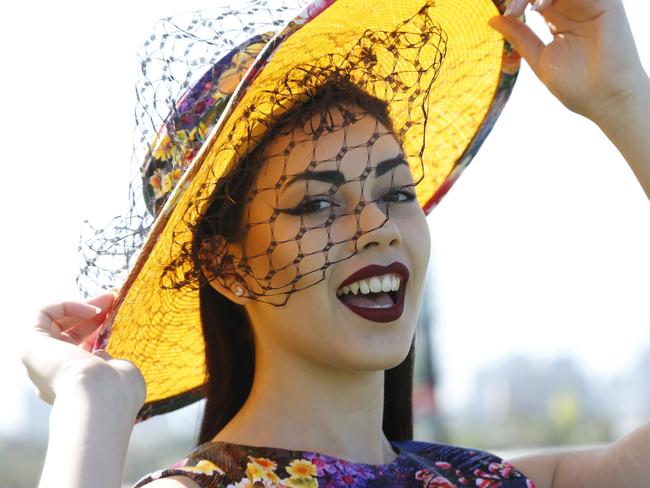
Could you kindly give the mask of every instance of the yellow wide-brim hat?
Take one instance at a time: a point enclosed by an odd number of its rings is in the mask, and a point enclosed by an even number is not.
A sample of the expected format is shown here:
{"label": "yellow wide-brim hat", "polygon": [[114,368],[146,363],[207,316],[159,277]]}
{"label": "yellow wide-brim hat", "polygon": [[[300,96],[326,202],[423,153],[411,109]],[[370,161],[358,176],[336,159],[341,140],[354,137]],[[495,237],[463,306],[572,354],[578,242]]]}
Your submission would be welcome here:
{"label": "yellow wide-brim hat", "polygon": [[[506,0],[316,0],[276,32],[255,37],[222,58],[207,83],[204,76],[170,111],[177,110],[174,128],[159,133],[152,144],[149,159],[157,164],[143,169],[145,197],[156,217],[93,349],[105,348],[113,357],[131,360],[141,371],[147,383],[146,401],[138,415],[138,421],[188,405],[202,398],[207,379],[197,287],[176,287],[168,285],[170,265],[192,244],[193,227],[210,201],[209,197],[243,157],[257,145],[277,118],[307,97],[331,76],[343,75],[363,90],[387,103],[390,119],[400,138],[408,162],[417,182],[417,199],[426,213],[433,209],[469,163],[494,124],[510,94],[518,72],[520,58],[498,32],[488,26],[488,19],[504,12]],[[192,110],[177,108],[199,99],[197,92],[208,93],[216,108],[205,117],[192,119]],[[168,153],[174,152],[180,163],[165,166],[173,158]],[[189,125],[174,134],[183,120]],[[174,137],[185,145],[169,144]]]}

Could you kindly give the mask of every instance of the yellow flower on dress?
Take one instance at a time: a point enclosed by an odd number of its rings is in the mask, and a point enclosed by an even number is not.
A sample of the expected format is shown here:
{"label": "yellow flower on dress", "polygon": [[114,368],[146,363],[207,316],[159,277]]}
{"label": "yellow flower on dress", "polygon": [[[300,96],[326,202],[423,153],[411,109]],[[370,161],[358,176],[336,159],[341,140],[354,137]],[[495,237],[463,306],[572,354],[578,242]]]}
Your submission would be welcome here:
{"label": "yellow flower on dress", "polygon": [[257,458],[249,456],[249,459],[253,462],[258,464],[268,471],[274,471],[277,467],[277,463],[267,458],[262,458],[264,457]]}
{"label": "yellow flower on dress", "polygon": [[317,473],[316,467],[311,461],[303,459],[295,459],[284,469],[293,477],[311,477],[316,475]]}
{"label": "yellow flower on dress", "polygon": [[186,466],[178,468],[177,469],[209,475],[212,475],[216,473],[220,474],[224,474],[224,471],[220,467],[208,460],[201,460],[194,466]]}
{"label": "yellow flower on dress", "polygon": [[247,477],[253,482],[261,480],[268,480],[276,483],[280,481],[279,477],[271,470],[267,469],[262,465],[254,461],[247,464],[246,473]]}
{"label": "yellow flower on dress", "polygon": [[315,478],[307,476],[303,477],[299,477],[291,476],[292,477],[282,480],[284,486],[294,488],[318,488],[318,482]]}

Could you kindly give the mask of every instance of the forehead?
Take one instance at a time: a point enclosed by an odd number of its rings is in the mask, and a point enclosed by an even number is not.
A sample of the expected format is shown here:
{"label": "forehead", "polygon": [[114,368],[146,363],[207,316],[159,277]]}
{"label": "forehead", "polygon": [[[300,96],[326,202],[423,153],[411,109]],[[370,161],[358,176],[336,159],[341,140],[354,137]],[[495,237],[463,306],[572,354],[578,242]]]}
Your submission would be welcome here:
{"label": "forehead", "polygon": [[358,177],[367,167],[374,166],[380,161],[402,155],[401,144],[388,127],[367,111],[357,107],[349,107],[346,111],[333,106],[296,125],[283,128],[280,133],[270,140],[263,154],[264,159],[257,177],[258,183],[267,186],[291,176],[315,170],[340,170],[348,178]]}

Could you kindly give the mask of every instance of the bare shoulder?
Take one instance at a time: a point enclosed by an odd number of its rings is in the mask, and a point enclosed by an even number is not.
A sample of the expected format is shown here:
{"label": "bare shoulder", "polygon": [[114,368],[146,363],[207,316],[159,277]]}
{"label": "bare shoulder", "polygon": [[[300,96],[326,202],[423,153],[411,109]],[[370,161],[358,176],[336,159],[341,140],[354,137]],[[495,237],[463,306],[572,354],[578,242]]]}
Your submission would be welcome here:
{"label": "bare shoulder", "polygon": [[570,448],[552,449],[509,460],[507,461],[532,481],[536,488],[566,488],[580,486],[611,486],[607,484],[603,485],[595,483],[599,482],[596,467],[600,466],[605,453],[604,446],[593,446],[581,448]]}
{"label": "bare shoulder", "polygon": [[550,452],[546,453],[540,452],[540,453],[529,455],[508,460],[514,467],[534,483],[535,488],[552,488],[558,453],[554,453]]}
{"label": "bare shoulder", "polygon": [[149,488],[201,488],[196,482],[192,480],[188,477],[180,475],[171,476],[155,480],[142,486]]}

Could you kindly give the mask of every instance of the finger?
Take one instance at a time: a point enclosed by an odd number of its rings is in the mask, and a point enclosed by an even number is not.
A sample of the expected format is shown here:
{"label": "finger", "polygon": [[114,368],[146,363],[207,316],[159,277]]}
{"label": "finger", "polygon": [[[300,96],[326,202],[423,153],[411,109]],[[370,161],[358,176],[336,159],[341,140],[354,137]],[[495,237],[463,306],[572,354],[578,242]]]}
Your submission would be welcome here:
{"label": "finger", "polygon": [[497,16],[492,18],[488,21],[489,25],[502,34],[504,37],[513,47],[527,62],[537,75],[540,57],[545,45],[533,31],[530,27],[523,22],[515,18],[507,16]]}
{"label": "finger", "polygon": [[94,341],[98,334],[100,327],[105,320],[108,312],[115,301],[116,294],[112,289],[87,301],[95,306],[99,307],[102,311],[90,319],[71,321],[63,323],[59,320],[57,324],[62,325],[62,338],[68,337],[70,342],[78,345],[91,352]]}
{"label": "finger", "polygon": [[101,310],[98,314],[90,319],[78,319],[68,317],[56,322],[62,327],[62,330],[70,331],[70,329],[75,329],[76,335],[74,336],[82,339],[86,338],[92,332],[105,321],[107,315],[115,301],[117,294],[113,291],[108,291],[100,295],[94,297],[85,302],[97,307]]}
{"label": "finger", "polygon": [[56,323],[62,331],[77,326],[82,322],[91,318],[101,321],[107,310],[111,307],[115,300],[116,294],[115,290],[110,290],[93,297],[85,302],[73,301],[61,302],[44,307],[39,315],[38,326],[49,331],[51,327],[51,323]]}
{"label": "finger", "polygon": [[117,296],[117,289],[112,289],[104,292],[87,300],[86,303],[94,305],[100,308],[104,311],[108,310],[113,304]]}
{"label": "finger", "polygon": [[82,346],[87,351],[86,342],[93,340],[92,338],[97,336],[104,321],[99,314],[97,317],[87,321],[84,321],[77,325],[61,332],[61,338],[76,345]]}
{"label": "finger", "polygon": [[56,329],[63,330],[76,324],[83,320],[87,320],[96,316],[103,311],[99,307],[86,303],[69,301],[71,302],[63,302],[50,305],[43,308],[38,315],[37,320],[36,327],[47,332],[51,332],[54,324]]}

